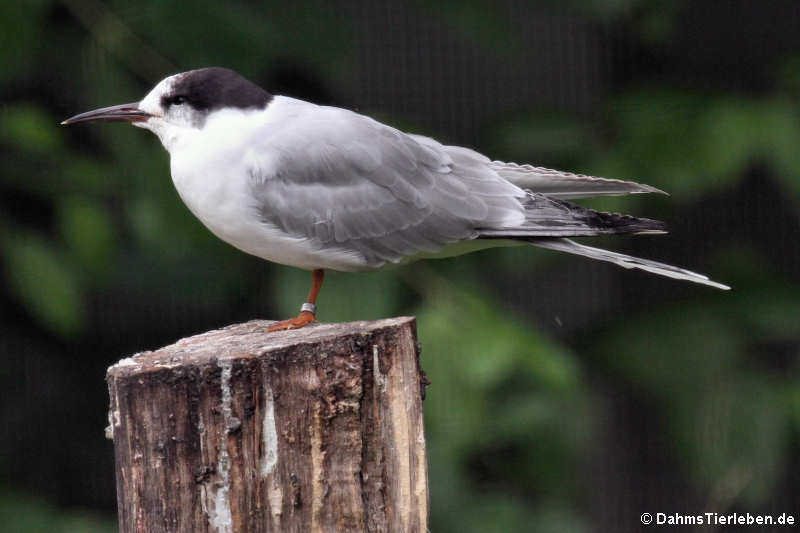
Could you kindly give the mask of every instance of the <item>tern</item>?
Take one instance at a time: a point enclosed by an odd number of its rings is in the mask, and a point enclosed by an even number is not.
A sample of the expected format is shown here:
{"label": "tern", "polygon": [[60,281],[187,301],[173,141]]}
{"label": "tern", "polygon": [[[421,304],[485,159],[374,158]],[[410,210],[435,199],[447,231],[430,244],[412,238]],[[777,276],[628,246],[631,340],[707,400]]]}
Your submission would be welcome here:
{"label": "tern", "polygon": [[66,119],[62,124],[96,121],[123,121],[154,132],[170,155],[171,177],[178,194],[193,214],[216,236],[250,255],[312,271],[311,290],[297,317],[272,324],[270,331],[299,328],[315,320],[317,298],[326,269],[349,272],[374,270],[423,258],[452,256],[492,247],[520,243],[570,253],[722,289],[730,288],[703,275],[674,266],[579,244],[569,238],[610,234],[642,234],[665,233],[662,221],[597,211],[572,203],[578,198],[664,192],[649,185],[558,171],[536,166],[495,161],[471,149],[441,144],[432,138],[406,133],[351,110],[319,105],[286,96],[272,95],[231,69],[211,67],[171,75],[158,83],[141,101],[97,109]]}

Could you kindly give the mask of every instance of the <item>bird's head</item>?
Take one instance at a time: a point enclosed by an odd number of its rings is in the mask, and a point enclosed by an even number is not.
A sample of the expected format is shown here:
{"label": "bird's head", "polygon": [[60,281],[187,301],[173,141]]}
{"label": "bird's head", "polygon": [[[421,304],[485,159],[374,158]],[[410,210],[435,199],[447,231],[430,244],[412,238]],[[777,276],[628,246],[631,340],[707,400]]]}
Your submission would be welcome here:
{"label": "bird's head", "polygon": [[231,69],[212,67],[184,72],[167,77],[157,84],[141,101],[102,108],[77,115],[61,122],[67,124],[91,121],[114,121],[129,122],[136,126],[151,130],[158,135],[165,147],[169,150],[174,140],[184,132],[192,130],[202,130],[211,115],[224,110],[264,109],[273,96]]}

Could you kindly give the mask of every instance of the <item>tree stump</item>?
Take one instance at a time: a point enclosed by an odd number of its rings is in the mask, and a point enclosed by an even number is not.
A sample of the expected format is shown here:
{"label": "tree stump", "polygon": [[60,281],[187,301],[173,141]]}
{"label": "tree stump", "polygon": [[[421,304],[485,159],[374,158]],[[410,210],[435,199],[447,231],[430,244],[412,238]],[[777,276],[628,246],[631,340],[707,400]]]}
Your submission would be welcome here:
{"label": "tree stump", "polygon": [[419,364],[414,318],[397,318],[378,321],[340,324],[315,324],[293,331],[266,334],[267,321],[253,321],[183,339],[168,347],[127,358],[109,368],[107,377],[110,395],[109,428],[115,447],[120,533],[199,532],[239,533],[262,532],[426,532],[428,495],[422,400],[427,382]]}

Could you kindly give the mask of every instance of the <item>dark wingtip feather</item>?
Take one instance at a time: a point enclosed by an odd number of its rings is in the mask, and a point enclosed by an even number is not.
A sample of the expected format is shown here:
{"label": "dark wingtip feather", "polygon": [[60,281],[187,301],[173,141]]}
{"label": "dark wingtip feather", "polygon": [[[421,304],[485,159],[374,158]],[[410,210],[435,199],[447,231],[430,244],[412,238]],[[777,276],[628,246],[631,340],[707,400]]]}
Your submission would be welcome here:
{"label": "dark wingtip feather", "polygon": [[480,229],[480,238],[502,238],[523,239],[533,237],[569,237],[617,234],[666,234],[666,224],[661,221],[621,214],[598,211],[563,200],[548,197],[539,193],[529,192],[524,204],[526,219],[521,225],[513,227]]}
{"label": "dark wingtip feather", "polygon": [[636,217],[631,215],[597,211],[586,208],[581,208],[582,214],[588,225],[598,229],[610,230],[609,233],[662,234],[667,232],[666,224],[662,221],[652,219]]}

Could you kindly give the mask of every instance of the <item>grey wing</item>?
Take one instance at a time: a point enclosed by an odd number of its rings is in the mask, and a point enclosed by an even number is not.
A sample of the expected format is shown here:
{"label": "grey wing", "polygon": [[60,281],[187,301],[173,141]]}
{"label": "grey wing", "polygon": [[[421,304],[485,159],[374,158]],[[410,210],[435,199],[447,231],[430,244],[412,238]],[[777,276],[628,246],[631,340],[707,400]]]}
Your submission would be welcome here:
{"label": "grey wing", "polygon": [[497,161],[493,161],[490,166],[502,176],[520,187],[535,192],[544,194],[552,198],[564,199],[568,200],[581,198],[646,193],[667,193],[649,185],[623,180],[603,178],[572,173],[524,164],[522,165]]}
{"label": "grey wing", "polygon": [[270,137],[268,150],[274,160],[270,165],[255,165],[251,170],[251,188],[262,220],[293,236],[309,239],[318,249],[337,248],[352,251],[363,257],[363,268],[376,268],[388,262],[396,263],[421,253],[436,253],[447,243],[476,238],[479,228],[518,224],[524,220],[521,202],[524,192],[500,177],[484,164],[468,163],[460,153],[450,154],[444,147],[429,139],[425,142],[361,115],[341,109],[315,106],[312,110],[297,118],[278,137]]}

